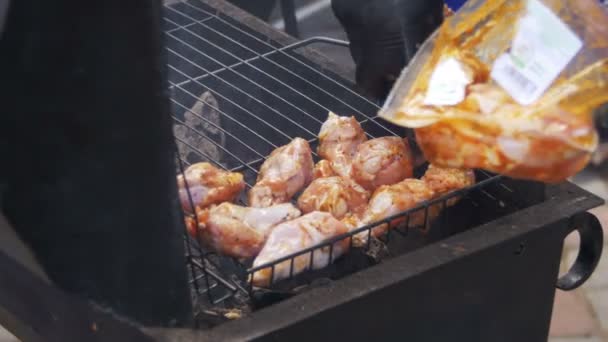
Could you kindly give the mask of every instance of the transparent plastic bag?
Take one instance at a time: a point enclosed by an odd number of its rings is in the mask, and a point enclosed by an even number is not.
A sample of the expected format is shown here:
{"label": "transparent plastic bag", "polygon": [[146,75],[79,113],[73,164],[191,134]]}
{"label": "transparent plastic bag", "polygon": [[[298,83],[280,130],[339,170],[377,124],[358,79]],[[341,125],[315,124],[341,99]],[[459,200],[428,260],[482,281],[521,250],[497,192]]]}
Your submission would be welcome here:
{"label": "transparent plastic bag", "polygon": [[380,113],[381,117],[398,125],[415,128],[417,141],[429,161],[439,166],[486,169],[513,177],[550,182],[562,181],[585,167],[599,142],[593,123],[593,110],[608,101],[608,13],[594,0],[469,0],[459,11],[445,21],[441,28],[426,41],[408,67],[399,78]]}

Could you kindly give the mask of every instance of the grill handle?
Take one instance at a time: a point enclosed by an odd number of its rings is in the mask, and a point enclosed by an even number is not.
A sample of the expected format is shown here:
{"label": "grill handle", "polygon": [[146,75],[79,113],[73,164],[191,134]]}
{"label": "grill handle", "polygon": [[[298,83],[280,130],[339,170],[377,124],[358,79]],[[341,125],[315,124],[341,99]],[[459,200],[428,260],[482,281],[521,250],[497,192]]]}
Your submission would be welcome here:
{"label": "grill handle", "polygon": [[574,290],[584,283],[591,275],[599,262],[602,253],[603,245],[603,232],[601,222],[592,214],[587,212],[583,212],[573,216],[570,221],[570,226],[577,230],[580,236],[580,243],[579,252],[575,262],[567,273],[558,279],[556,284],[556,288],[566,291]]}

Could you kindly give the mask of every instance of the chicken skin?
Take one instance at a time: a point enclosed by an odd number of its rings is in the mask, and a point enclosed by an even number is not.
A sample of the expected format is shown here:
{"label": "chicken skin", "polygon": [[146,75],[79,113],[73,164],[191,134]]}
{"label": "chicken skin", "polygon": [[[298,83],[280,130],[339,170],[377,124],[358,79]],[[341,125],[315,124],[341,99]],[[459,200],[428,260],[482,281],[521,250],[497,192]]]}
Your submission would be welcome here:
{"label": "chicken skin", "polygon": [[397,137],[381,137],[364,142],[359,145],[353,161],[353,179],[367,190],[372,191],[383,185],[389,185],[397,183],[407,178],[411,178],[413,174],[413,167],[412,154],[407,140]]}
{"label": "chicken skin", "polygon": [[193,207],[204,208],[210,205],[228,201],[233,201],[245,187],[244,179],[242,174],[222,170],[206,162],[194,164],[187,168],[184,173],[177,176],[178,189],[180,202],[184,211],[190,214],[193,213]]}
{"label": "chicken skin", "polygon": [[330,112],[327,119],[323,124],[320,130],[319,137],[318,155],[330,162],[334,172],[343,177],[350,178],[352,171],[352,159],[354,156],[358,145],[366,141],[367,139],[366,135],[358,121],[353,117],[339,116]]}
{"label": "chicken skin", "polygon": [[312,153],[309,144],[306,140],[299,138],[295,138],[288,144],[280,147],[274,150],[263,164],[260,169],[255,186],[249,192],[249,205],[253,207],[267,207],[277,204],[288,202],[298,192],[305,188],[312,180],[314,163],[312,157]]}
{"label": "chicken skin", "polygon": [[306,189],[298,199],[298,207],[305,213],[316,211],[328,212],[338,219],[342,219],[348,212],[355,211],[359,208],[366,205],[371,194],[353,181],[337,176],[332,177],[320,178],[313,181]]}
{"label": "chicken skin", "polygon": [[[285,222],[274,227],[267,241],[259,255],[254,260],[253,267],[261,266],[279,258],[292,254],[336,236],[348,232],[348,228],[329,213],[315,211],[290,221]],[[268,286],[273,282],[281,280],[308,270],[311,265],[311,253],[305,253],[294,258],[292,266],[291,258],[274,266],[274,271],[270,268],[261,269],[253,274],[252,285],[263,287]],[[319,250],[315,250],[312,262],[312,269],[319,269],[327,266],[346,251],[349,247],[349,239],[343,239],[333,244],[333,248],[328,247]]]}
{"label": "chicken skin", "polygon": [[333,170],[331,164],[328,160],[323,159],[318,162],[315,166],[313,170],[313,180],[316,179],[329,177],[336,176],[336,174]]}
{"label": "chicken skin", "polygon": [[[473,170],[467,169],[444,168],[435,166],[431,164],[421,179],[434,191],[437,197],[442,196],[449,193],[475,184],[475,175]],[[447,206],[452,206],[456,204],[460,198],[459,196],[450,198],[447,202]]]}
{"label": "chicken skin", "polygon": [[[434,191],[423,181],[416,179],[406,179],[394,185],[384,185],[377,189],[372,196],[367,207],[363,211],[346,216],[342,221],[352,230],[370,224],[374,223],[415,207],[426,201],[431,200],[435,195]],[[407,216],[395,219],[390,222],[390,226],[393,227],[404,222],[408,222],[408,227],[424,226],[426,218],[425,210],[421,209],[409,215],[409,220]],[[355,246],[359,246],[367,242],[368,232],[365,231],[356,235],[353,242]],[[385,224],[381,224],[372,229],[372,236],[377,237],[387,232],[389,225]],[[429,207],[429,216],[428,223],[432,218],[437,216],[438,212],[432,212]]]}
{"label": "chicken skin", "polygon": [[279,224],[299,217],[302,213],[290,203],[280,204],[265,208],[256,208],[244,207],[227,202],[197,212],[198,222],[198,232],[189,225],[189,231],[195,238],[199,238],[202,243],[217,252],[224,255],[239,258],[250,258],[256,256],[261,250],[273,227]]}

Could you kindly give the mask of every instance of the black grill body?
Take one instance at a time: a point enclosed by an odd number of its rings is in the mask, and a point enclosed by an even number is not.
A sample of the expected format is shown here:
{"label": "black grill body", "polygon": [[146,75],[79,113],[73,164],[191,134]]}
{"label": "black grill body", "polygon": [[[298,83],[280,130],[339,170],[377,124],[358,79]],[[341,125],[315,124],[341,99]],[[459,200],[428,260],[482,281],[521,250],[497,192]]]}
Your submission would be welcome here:
{"label": "black grill body", "polygon": [[160,24],[162,11],[161,4],[153,1],[84,3],[75,1],[27,1],[11,1],[0,46],[0,100],[3,106],[0,122],[1,155],[0,188],[2,211],[24,241],[28,243],[56,286],[69,293],[93,300],[117,313],[151,325],[190,324],[191,306],[186,280],[181,214],[177,209],[174,164],[174,143],[170,127],[169,104],[165,83],[166,71]]}

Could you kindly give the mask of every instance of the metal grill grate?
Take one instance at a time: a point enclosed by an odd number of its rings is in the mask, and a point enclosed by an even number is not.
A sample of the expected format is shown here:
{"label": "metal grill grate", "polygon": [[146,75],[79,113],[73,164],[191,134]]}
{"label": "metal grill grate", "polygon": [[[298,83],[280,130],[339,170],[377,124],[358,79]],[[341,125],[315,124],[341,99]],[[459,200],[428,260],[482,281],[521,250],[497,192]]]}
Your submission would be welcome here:
{"label": "metal grill grate", "polygon": [[[168,69],[179,163],[178,172],[194,162],[208,161],[224,169],[243,172],[248,188],[254,184],[258,168],[272,150],[289,142],[293,137],[301,137],[309,141],[314,150],[316,146],[316,137],[329,111],[345,115],[353,115],[359,120],[369,136],[404,135],[402,130],[375,117],[379,106],[354,91],[351,83],[305,58],[295,50],[309,44],[318,43],[347,44],[326,38],[315,38],[284,46],[221,13],[199,0],[187,0],[165,6],[164,27],[169,64]],[[270,265],[247,270],[239,262],[218,257],[202,250],[196,242],[187,239],[189,265],[192,270],[192,283],[196,298],[205,293],[212,305],[230,298],[241,300],[250,293],[243,282],[250,273]],[[475,187],[496,203],[500,203],[495,196],[481,187],[495,182],[499,178],[480,171],[480,182]],[[445,207],[446,197],[419,207],[427,214],[431,204]],[[396,231],[406,236],[410,228],[408,222]],[[466,189],[450,196],[464,196],[473,189]],[[499,191],[510,193],[510,189],[500,184]],[[359,232],[371,232],[371,227],[362,227]],[[314,253],[319,246],[299,253]],[[296,254],[279,260],[293,261]],[[484,205],[471,200],[471,206]],[[333,240],[324,244],[332,249]]]}

